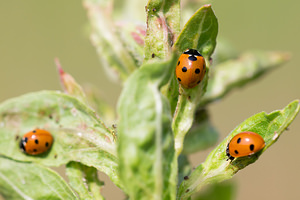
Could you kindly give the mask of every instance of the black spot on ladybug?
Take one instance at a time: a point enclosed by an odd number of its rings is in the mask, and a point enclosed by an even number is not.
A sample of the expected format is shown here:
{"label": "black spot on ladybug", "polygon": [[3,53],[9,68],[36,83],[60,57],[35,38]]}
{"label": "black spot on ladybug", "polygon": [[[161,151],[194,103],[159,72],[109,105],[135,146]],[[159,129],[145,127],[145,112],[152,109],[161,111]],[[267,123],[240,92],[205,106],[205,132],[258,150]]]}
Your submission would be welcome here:
{"label": "black spot on ladybug", "polygon": [[37,152],[37,149],[33,149],[34,152]]}
{"label": "black spot on ladybug", "polygon": [[253,151],[254,149],[254,144],[251,144],[250,146],[250,150]]}
{"label": "black spot on ladybug", "polygon": [[184,176],[184,180],[188,180],[190,178],[188,176]]}
{"label": "black spot on ladybug", "polygon": [[239,144],[241,142],[241,138],[238,138],[237,140],[237,144]]}
{"label": "black spot on ladybug", "polygon": [[180,61],[178,61],[177,65],[181,64],[180,63]]}
{"label": "black spot on ladybug", "polygon": [[48,147],[49,145],[48,141],[47,143],[46,141],[45,146]]}
{"label": "black spot on ladybug", "polygon": [[28,138],[26,136],[23,141],[26,143],[28,142]]}
{"label": "black spot on ladybug", "polygon": [[192,61],[196,61],[198,59],[194,56],[189,56],[188,59]]}
{"label": "black spot on ladybug", "polygon": [[36,130],[31,131],[34,133],[36,133]]}
{"label": "black spot on ladybug", "polygon": [[186,72],[187,70],[186,66],[185,68],[184,66],[182,69],[182,72]]}
{"label": "black spot on ladybug", "polygon": [[237,150],[233,151],[237,154],[239,154],[239,152]]}
{"label": "black spot on ladybug", "polygon": [[34,143],[35,141],[35,144],[37,144],[39,143],[38,139],[35,139]]}
{"label": "black spot on ladybug", "polygon": [[200,69],[198,67],[195,71],[196,74],[199,74],[200,73]]}
{"label": "black spot on ladybug", "polygon": [[181,81],[180,77],[179,79],[178,77],[178,81]]}

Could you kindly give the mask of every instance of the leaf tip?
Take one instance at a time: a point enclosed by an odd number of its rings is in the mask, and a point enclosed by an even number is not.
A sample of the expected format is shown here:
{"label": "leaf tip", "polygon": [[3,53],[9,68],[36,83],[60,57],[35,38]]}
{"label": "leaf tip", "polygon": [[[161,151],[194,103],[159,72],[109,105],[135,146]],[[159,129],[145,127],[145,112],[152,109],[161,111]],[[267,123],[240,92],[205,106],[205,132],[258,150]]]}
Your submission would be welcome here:
{"label": "leaf tip", "polygon": [[206,4],[202,6],[203,9],[208,10],[212,10],[212,5],[210,4]]}
{"label": "leaf tip", "polygon": [[277,57],[278,60],[285,61],[289,61],[291,59],[292,55],[288,52],[278,52],[276,56],[276,53],[274,57]]}
{"label": "leaf tip", "polygon": [[64,74],[64,72],[61,66],[61,64],[58,58],[56,57],[54,60],[55,64],[60,75]]}

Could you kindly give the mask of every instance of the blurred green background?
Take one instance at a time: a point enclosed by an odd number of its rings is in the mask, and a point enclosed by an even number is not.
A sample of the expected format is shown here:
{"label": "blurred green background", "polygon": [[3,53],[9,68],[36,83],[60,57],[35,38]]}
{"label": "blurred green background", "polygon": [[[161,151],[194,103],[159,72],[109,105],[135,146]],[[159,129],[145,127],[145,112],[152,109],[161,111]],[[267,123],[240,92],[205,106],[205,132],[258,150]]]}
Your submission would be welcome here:
{"label": "blurred green background", "polygon": [[[95,50],[89,41],[88,28],[88,20],[81,1],[67,0],[33,1],[12,0],[14,1],[0,1],[0,22],[1,26],[0,39],[0,101],[26,93],[45,89],[55,90],[60,89],[59,79],[54,62],[55,57],[59,58],[64,69],[75,77],[79,83],[92,83],[98,86],[109,102],[114,106],[121,90],[120,84],[109,79],[102,68]],[[291,61],[251,84],[241,89],[236,90],[222,100],[209,106],[210,114],[213,122],[220,132],[220,140],[224,138],[233,128],[245,119],[258,112],[265,111],[270,112],[276,109],[281,109],[291,101],[300,97],[299,87],[300,83],[299,75],[300,71],[300,50],[299,46],[300,24],[299,1],[259,0],[246,1],[234,0],[218,0],[211,2],[219,21],[219,35],[228,40],[240,52],[254,49],[284,51],[291,53]],[[300,173],[299,145],[300,137],[300,117],[298,117],[275,145],[262,155],[256,163],[239,172],[234,178],[237,186],[236,199],[240,200],[267,199],[277,200],[288,199],[300,199],[299,187]],[[137,22],[145,19],[144,7],[147,1],[141,0],[133,7],[132,0],[127,0],[126,7],[134,10],[127,19]],[[195,154],[190,157],[194,166],[203,161],[210,150]],[[111,183],[104,190],[104,195],[109,199],[119,199],[120,192],[112,192]]]}

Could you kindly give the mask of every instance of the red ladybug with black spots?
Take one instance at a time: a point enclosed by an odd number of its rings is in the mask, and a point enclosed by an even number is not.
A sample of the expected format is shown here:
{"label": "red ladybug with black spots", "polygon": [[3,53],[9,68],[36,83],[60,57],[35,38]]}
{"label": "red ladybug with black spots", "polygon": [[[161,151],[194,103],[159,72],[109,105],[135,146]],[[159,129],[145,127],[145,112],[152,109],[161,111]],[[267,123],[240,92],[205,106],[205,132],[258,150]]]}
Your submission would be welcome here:
{"label": "red ladybug with black spots", "polygon": [[235,158],[253,155],[261,150],[265,147],[265,142],[263,138],[258,134],[253,132],[247,131],[245,132],[241,132],[234,136],[228,144],[226,150],[227,157],[232,161]]}
{"label": "red ladybug with black spots", "polygon": [[177,79],[181,85],[185,88],[192,88],[198,85],[203,79],[206,72],[206,66],[205,61],[203,57],[197,50],[193,49],[187,49],[179,58],[177,63],[176,70],[176,75]]}
{"label": "red ladybug with black spots", "polygon": [[50,132],[47,131],[42,129],[36,129],[34,130],[29,132],[24,135],[21,140],[19,145],[20,145],[21,150],[27,154],[32,155],[36,155],[44,153],[48,151],[51,147],[53,143],[53,138]]}

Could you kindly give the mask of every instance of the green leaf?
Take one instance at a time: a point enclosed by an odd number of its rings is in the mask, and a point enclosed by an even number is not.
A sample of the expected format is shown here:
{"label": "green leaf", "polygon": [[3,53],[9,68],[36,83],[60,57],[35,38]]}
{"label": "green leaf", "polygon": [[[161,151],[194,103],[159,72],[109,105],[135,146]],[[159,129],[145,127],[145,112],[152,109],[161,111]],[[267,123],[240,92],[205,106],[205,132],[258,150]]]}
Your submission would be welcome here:
{"label": "green leaf", "polygon": [[183,154],[180,154],[178,158],[178,184],[179,186],[181,182],[191,173],[192,169],[192,167],[188,159],[188,156]]}
{"label": "green leaf", "polygon": [[[59,92],[46,91],[27,94],[13,99],[8,100],[0,105],[0,154],[17,160],[26,161],[31,161],[49,166],[59,166],[73,160],[80,162],[88,166],[92,166],[105,173],[110,177],[115,184],[120,186],[117,171],[117,165],[118,161],[116,155],[115,136],[103,123],[95,113],[94,111],[80,101],[73,97]],[[30,156],[25,154],[20,151],[19,146],[20,139],[25,133],[37,128],[45,129],[51,132],[54,138],[54,143],[49,153],[38,156]]]}
{"label": "green leaf", "polygon": [[237,59],[229,60],[216,66],[212,68],[206,94],[205,94],[200,103],[202,106],[208,103],[223,97],[233,89],[244,85],[247,83],[257,79],[259,77],[274,68],[286,62],[289,58],[288,54],[284,53],[276,52],[249,52],[242,55]]}
{"label": "green leaf", "polygon": [[116,28],[112,19],[112,15],[110,12],[111,2],[104,1],[96,2],[89,0],[85,0],[84,5],[88,12],[89,21],[90,21],[92,28],[91,38],[92,42],[95,47],[100,58],[102,59],[103,63],[102,62],[103,67],[107,67],[111,68],[116,72],[117,72],[121,79],[125,80],[137,67],[135,60],[128,51],[118,36],[114,31]]}
{"label": "green leaf", "polygon": [[166,59],[170,58],[171,54],[171,47],[174,43],[178,36],[180,28],[180,0],[149,0],[146,8],[147,16],[147,28],[145,42],[145,61],[149,60],[152,58],[157,57],[161,59]]}
{"label": "green leaf", "polygon": [[[220,182],[231,178],[240,170],[244,168],[248,165],[255,162],[263,152],[269,148],[272,144],[276,142],[279,137],[295,118],[298,113],[300,108],[298,99],[288,105],[282,110],[273,111],[272,113],[268,114],[264,112],[259,113],[249,118],[238,126],[210,153],[205,162],[199,165],[191,174],[188,180],[185,180],[181,183],[178,194],[178,198],[183,199],[188,199],[191,195],[200,190],[206,185],[208,184]],[[233,136],[244,131],[250,131],[258,133],[264,138],[266,145],[263,150],[249,157],[245,157],[237,158],[231,162],[227,161],[226,150],[226,146]]]}
{"label": "green leaf", "polygon": [[38,164],[32,163],[27,163],[15,161],[4,157],[0,156],[0,194],[7,200],[16,200],[14,199],[23,200],[43,200],[47,199],[56,200],[69,200],[78,199],[74,193],[63,179],[55,172]]}
{"label": "green leaf", "polygon": [[100,192],[101,187],[104,185],[103,182],[100,182],[97,176],[97,171],[96,169],[92,167],[88,167],[77,162],[71,162],[67,164],[66,169],[66,173],[68,177],[71,187],[76,191],[80,198],[81,199],[88,200],[92,200],[96,199],[98,200],[102,200],[104,199]]}
{"label": "green leaf", "polygon": [[175,199],[176,193],[176,189],[177,161],[175,156],[173,134],[171,128],[171,114],[169,105],[167,100],[160,92],[160,87],[166,83],[174,69],[175,62],[174,57],[172,60],[156,63],[149,63],[144,65],[139,69],[133,73],[126,83],[119,100],[117,109],[119,118],[118,125],[118,149],[120,177],[124,186],[126,187],[126,191],[131,199]]}
{"label": "green leaf", "polygon": [[233,182],[225,181],[227,182],[217,183],[210,185],[208,189],[197,195],[192,199],[195,200],[234,200],[235,194],[235,185]]}
{"label": "green leaf", "polygon": [[185,154],[189,154],[202,150],[204,150],[214,145],[215,145],[218,140],[218,133],[212,125],[209,119],[208,114],[206,110],[198,110],[200,111],[196,112],[194,124],[186,135],[184,141],[184,145],[182,153]]}
{"label": "green leaf", "polygon": [[215,48],[216,44],[216,39],[218,31],[218,22],[216,17],[210,5],[209,4],[201,7],[189,20],[185,25],[178,38],[175,44],[175,46],[180,53],[187,49],[196,49],[204,56],[207,61],[209,60]]}

